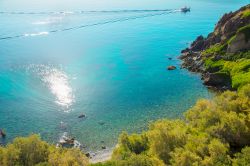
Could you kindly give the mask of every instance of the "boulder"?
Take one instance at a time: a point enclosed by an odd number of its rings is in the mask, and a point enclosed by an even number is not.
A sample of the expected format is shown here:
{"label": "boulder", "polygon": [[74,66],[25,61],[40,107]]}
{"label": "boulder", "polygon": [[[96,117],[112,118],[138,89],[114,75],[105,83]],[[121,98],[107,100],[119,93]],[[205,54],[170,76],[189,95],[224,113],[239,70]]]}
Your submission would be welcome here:
{"label": "boulder", "polygon": [[83,118],[87,116],[84,114],[82,114],[77,117],[79,118]]}
{"label": "boulder", "polygon": [[86,157],[90,158],[90,153],[85,153]]}
{"label": "boulder", "polygon": [[100,125],[104,125],[106,123],[102,121],[101,121],[97,123]]}
{"label": "boulder", "polygon": [[191,44],[191,48],[189,48],[193,51],[199,51],[203,49],[204,49],[205,39],[201,34],[200,36],[198,36],[196,40]]}
{"label": "boulder", "polygon": [[226,74],[228,73],[219,72],[217,73],[207,73],[203,75],[203,80],[205,85],[209,86],[220,87],[226,87],[231,88],[231,80],[230,75]]}
{"label": "boulder", "polygon": [[167,70],[175,70],[177,68],[174,66],[169,66],[168,65]]}
{"label": "boulder", "polygon": [[240,34],[237,34],[235,38],[229,43],[227,50],[228,53],[236,53],[240,51],[249,50],[250,48],[250,40],[248,40],[246,35],[242,33],[238,33]]}

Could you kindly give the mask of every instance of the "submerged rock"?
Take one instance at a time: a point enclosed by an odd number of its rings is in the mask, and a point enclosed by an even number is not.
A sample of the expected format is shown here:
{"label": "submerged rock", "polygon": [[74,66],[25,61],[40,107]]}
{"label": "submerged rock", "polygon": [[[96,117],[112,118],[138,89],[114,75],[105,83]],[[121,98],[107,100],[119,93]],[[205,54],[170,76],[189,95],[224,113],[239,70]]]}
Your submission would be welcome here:
{"label": "submerged rock", "polygon": [[106,123],[102,121],[101,121],[97,123],[100,125],[104,125]]}
{"label": "submerged rock", "polygon": [[177,68],[174,66],[169,66],[168,65],[167,70],[175,70]]}
{"label": "submerged rock", "polygon": [[79,118],[85,118],[87,116],[84,114],[82,114],[77,117]]}

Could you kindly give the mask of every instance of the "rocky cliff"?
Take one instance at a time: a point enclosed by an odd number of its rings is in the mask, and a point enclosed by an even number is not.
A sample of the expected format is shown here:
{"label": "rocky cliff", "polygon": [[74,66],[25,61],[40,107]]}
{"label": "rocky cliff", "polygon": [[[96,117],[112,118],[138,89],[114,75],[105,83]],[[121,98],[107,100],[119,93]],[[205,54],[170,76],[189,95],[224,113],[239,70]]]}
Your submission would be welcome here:
{"label": "rocky cliff", "polygon": [[245,84],[250,82],[250,14],[250,5],[247,5],[234,12],[231,12],[223,16],[216,25],[215,30],[206,37],[200,36],[193,42],[189,48],[187,48],[181,52],[182,54],[180,57],[183,61],[182,67],[187,69],[193,72],[198,72],[202,73],[202,77],[205,85],[219,89],[235,89],[239,88]]}

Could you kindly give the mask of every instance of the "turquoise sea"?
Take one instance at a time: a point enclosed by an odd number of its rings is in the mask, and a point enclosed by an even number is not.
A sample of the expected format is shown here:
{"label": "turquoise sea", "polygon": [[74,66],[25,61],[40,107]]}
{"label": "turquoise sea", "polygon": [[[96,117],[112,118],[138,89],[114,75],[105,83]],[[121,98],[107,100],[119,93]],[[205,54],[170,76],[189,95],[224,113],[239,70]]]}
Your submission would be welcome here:
{"label": "turquoise sea", "polygon": [[[180,51],[186,47],[200,34],[206,35],[213,30],[215,24],[224,13],[235,10],[244,5],[249,4],[249,0],[138,0],[40,0],[36,1],[26,0],[0,0],[0,127],[6,130],[8,137],[0,142],[8,142],[17,136],[26,136],[32,133],[39,133],[43,139],[55,144],[65,131],[86,146],[86,150],[95,151],[100,150],[102,145],[113,147],[116,143],[118,135],[123,131],[134,132],[139,132],[147,128],[148,122],[163,118],[172,118],[181,117],[183,112],[192,106],[198,98],[208,98],[212,95],[202,83],[198,74],[194,74],[180,68],[181,61],[177,59]],[[184,14],[173,9],[179,9],[186,5],[191,7],[191,12]],[[165,70],[168,65],[176,65],[178,70],[170,71]],[[140,10],[167,9],[169,11],[142,11]],[[77,118],[80,114],[85,114],[87,118],[81,119]],[[111,12],[92,12],[104,10]],[[122,10],[136,10],[134,11],[120,11]]]}

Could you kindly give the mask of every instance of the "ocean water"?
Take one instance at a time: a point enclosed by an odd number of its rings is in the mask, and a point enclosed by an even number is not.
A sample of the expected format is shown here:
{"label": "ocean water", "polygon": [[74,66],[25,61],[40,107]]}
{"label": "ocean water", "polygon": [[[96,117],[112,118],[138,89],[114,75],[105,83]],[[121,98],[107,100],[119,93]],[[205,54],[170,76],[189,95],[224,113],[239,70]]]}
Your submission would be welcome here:
{"label": "ocean water", "polygon": [[[148,0],[142,1],[126,0],[93,0],[41,0],[37,1],[21,0],[1,0],[0,5],[0,112],[0,128],[4,128],[7,133],[7,138],[1,141],[7,143],[17,136],[26,136],[32,133],[39,133],[43,139],[55,144],[65,131],[86,146],[86,150],[95,151],[101,150],[101,144],[111,148],[116,144],[118,135],[123,131],[134,132],[140,132],[147,128],[149,122],[162,118],[172,118],[181,117],[183,112],[189,108],[200,98],[210,98],[213,94],[203,86],[198,74],[191,73],[180,68],[181,61],[177,58],[181,50],[186,47],[200,34],[206,35],[213,30],[215,24],[224,13],[237,9],[241,6],[249,4],[249,0],[178,0],[174,1],[168,0]],[[186,5],[191,7],[191,12],[184,14],[176,10]],[[153,9],[170,9],[166,11],[135,11],[117,12],[121,10],[150,10]],[[176,65],[178,70],[170,71],[165,70],[168,65]],[[80,12],[93,10],[98,11],[102,10],[115,11],[115,12]],[[86,114],[86,118],[81,119],[77,117],[82,114]],[[62,14],[58,11],[67,11]]]}

